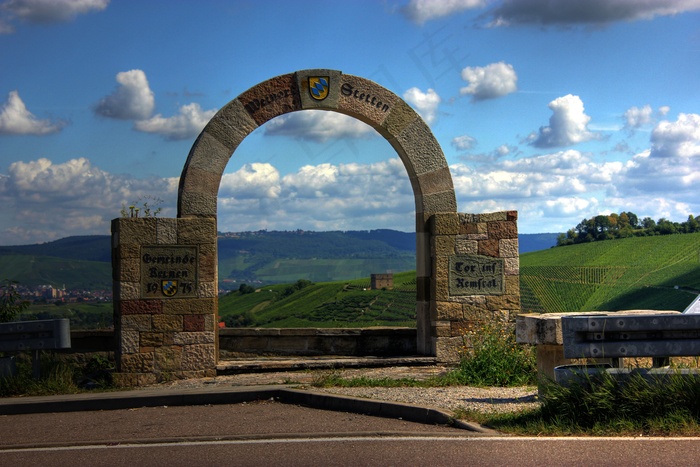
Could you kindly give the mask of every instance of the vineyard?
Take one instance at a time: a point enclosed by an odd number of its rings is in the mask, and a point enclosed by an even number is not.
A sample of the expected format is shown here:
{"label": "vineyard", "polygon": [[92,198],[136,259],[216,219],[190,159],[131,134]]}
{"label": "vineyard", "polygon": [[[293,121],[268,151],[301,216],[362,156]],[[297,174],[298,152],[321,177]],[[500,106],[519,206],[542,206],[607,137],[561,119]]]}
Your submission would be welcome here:
{"label": "vineyard", "polygon": [[[521,308],[523,312],[561,312],[634,309],[683,310],[700,292],[700,234],[691,234],[630,238],[560,247],[520,255]],[[240,326],[275,327],[316,327],[415,326],[415,272],[394,273],[394,290],[370,290],[370,277],[336,282],[319,282],[285,296],[287,285],[267,286],[252,294],[231,293],[220,299],[220,316],[229,323]]]}
{"label": "vineyard", "polygon": [[394,274],[394,290],[370,290],[370,278],[364,278],[348,281],[315,283],[286,296],[284,292],[288,285],[279,285],[267,286],[251,294],[242,294],[233,291],[219,300],[219,312],[221,319],[228,323],[240,323],[245,326],[264,327],[345,327],[398,326],[415,327],[415,273],[411,272]]}
{"label": "vineyard", "polygon": [[700,234],[685,234],[621,239],[554,248],[522,255],[520,259],[521,287],[521,306],[524,312],[558,312],[633,309],[683,310],[697,295],[700,290]]}

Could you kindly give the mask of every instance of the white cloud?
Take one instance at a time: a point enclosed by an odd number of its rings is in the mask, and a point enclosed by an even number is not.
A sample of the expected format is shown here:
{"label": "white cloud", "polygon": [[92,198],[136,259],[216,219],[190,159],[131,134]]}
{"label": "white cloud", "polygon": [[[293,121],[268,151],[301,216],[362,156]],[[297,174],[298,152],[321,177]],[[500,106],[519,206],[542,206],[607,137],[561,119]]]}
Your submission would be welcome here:
{"label": "white cloud", "polygon": [[11,23],[15,19],[37,24],[45,24],[69,21],[73,19],[78,15],[106,9],[110,0],[7,0],[0,5],[0,13],[7,19],[0,18],[0,34],[14,32],[14,27]]}
{"label": "white cloud", "polygon": [[456,149],[460,151],[464,151],[472,149],[477,143],[476,139],[470,136],[466,135],[462,135],[454,138],[451,142],[451,145]]}
{"label": "white cloud", "polygon": [[585,114],[583,103],[579,96],[569,94],[551,101],[548,106],[554,114],[550,117],[549,126],[539,128],[539,134],[533,136],[533,140],[531,144],[536,147],[547,148],[568,146],[593,139],[597,136],[586,128],[591,118]]}
{"label": "white cloud", "polygon": [[56,165],[49,159],[43,158],[33,161],[11,163],[7,175],[0,177],[0,213],[4,228],[0,230],[0,244],[18,244],[45,241],[72,235],[109,234],[111,218],[119,217],[122,204],[128,205],[144,195],[154,195],[163,199],[172,207],[163,211],[162,216],[173,216],[177,186],[176,179],[137,179],[130,176],[110,174],[96,167],[86,158],[73,159]]}
{"label": "white cloud", "polygon": [[373,128],[354,118],[339,113],[319,110],[306,110],[276,117],[264,125],[264,134],[270,136],[286,136],[318,142],[324,142],[331,139],[342,138],[364,138],[373,137],[377,135]]}
{"label": "white cloud", "polygon": [[623,116],[625,121],[625,127],[629,129],[636,129],[653,122],[652,114],[653,112],[651,106],[648,104],[641,108],[635,107],[637,106],[632,107],[625,112]]}
{"label": "white cloud", "polygon": [[278,170],[269,163],[254,163],[245,165],[235,172],[224,174],[221,181],[219,191],[219,196],[225,198],[245,199],[266,198],[277,198],[281,190],[281,178]]}
{"label": "white cloud", "polygon": [[604,0],[568,1],[534,0],[505,0],[487,13],[486,17],[491,18],[490,25],[495,26],[524,25],[551,26],[562,26],[581,25],[602,26],[621,21],[628,21],[649,20],[659,16],[671,16],[700,9],[700,0]]}
{"label": "white cloud", "polygon": [[141,120],[150,117],[155,107],[155,101],[154,94],[151,90],[145,73],[141,70],[135,69],[129,71],[121,72],[116,75],[116,80],[119,84],[116,90],[111,94],[101,99],[95,107],[95,112],[102,116],[110,118],[132,120]]}
{"label": "white cloud", "polygon": [[204,112],[197,102],[182,106],[179,110],[179,114],[175,116],[165,118],[158,114],[149,119],[135,122],[134,127],[138,130],[143,132],[159,134],[170,140],[175,140],[188,139],[197,136],[216,113],[218,109],[211,109]]}
{"label": "white cloud", "polygon": [[408,103],[413,106],[427,124],[431,124],[437,119],[438,107],[441,101],[441,97],[432,89],[428,89],[424,94],[418,87],[413,87],[405,92],[403,95],[404,100]]}
{"label": "white cloud", "polygon": [[478,8],[482,7],[486,4],[486,0],[411,0],[406,6],[402,8],[402,13],[410,20],[418,24],[422,24],[430,20],[451,15],[457,13],[470,9]]}
{"label": "white cloud", "polygon": [[470,84],[466,87],[461,88],[460,92],[463,96],[467,94],[472,95],[472,100],[477,101],[498,98],[517,91],[517,75],[512,65],[502,62],[490,64],[484,67],[468,67],[463,69],[461,73],[462,79]]}
{"label": "white cloud", "polygon": [[688,158],[700,156],[700,114],[688,114],[680,113],[676,122],[662,121],[654,129],[651,136],[651,152],[650,157],[655,158]]}
{"label": "white cloud", "polygon": [[18,91],[10,91],[7,101],[0,110],[0,134],[29,135],[44,135],[60,131],[66,124],[62,122],[53,122],[49,120],[41,120],[36,118],[26,107],[19,95]]}

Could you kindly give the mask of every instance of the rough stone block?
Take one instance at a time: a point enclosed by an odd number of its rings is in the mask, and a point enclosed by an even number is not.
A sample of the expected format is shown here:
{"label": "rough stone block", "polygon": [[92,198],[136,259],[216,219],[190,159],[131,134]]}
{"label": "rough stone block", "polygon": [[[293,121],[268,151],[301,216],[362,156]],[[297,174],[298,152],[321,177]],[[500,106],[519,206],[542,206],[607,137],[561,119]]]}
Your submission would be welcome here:
{"label": "rough stone block", "polygon": [[216,336],[214,332],[210,331],[203,332],[178,332],[174,334],[174,344],[177,345],[208,344],[214,344]]}
{"label": "rough stone block", "polygon": [[218,111],[216,115],[209,122],[198,140],[195,144],[198,145],[202,144],[201,139],[206,135],[211,136],[225,148],[225,151],[203,152],[210,159],[200,158],[196,161],[190,159],[190,165],[194,164],[198,166],[201,164],[221,171],[222,173],[231,155],[246,136],[253,132],[258,126],[256,122],[251,118],[240,99],[234,99]]}
{"label": "rough stone block", "polygon": [[122,357],[127,354],[134,354],[139,352],[140,342],[140,333],[138,330],[134,330],[122,329],[120,340],[120,350]]}
{"label": "rough stone block", "polygon": [[441,321],[439,320],[435,322],[435,337],[451,337],[451,322],[446,320]]}
{"label": "rough stone block", "polygon": [[[448,166],[439,144],[436,140],[430,129],[422,119],[416,119],[409,125],[396,137],[396,141],[400,144],[403,149],[410,164],[413,168],[417,177],[423,174],[433,172]],[[427,212],[445,212],[456,211],[456,206],[453,210],[435,210]]]}
{"label": "rough stone block", "polygon": [[519,258],[519,247],[518,238],[512,239],[503,239],[499,241],[499,245],[500,257],[505,258]]}
{"label": "rough stone block", "polygon": [[115,220],[118,236],[118,240],[120,244],[134,244],[155,243],[156,239],[156,218],[121,218]]}
{"label": "rough stone block", "polygon": [[217,251],[216,244],[212,243],[208,244],[202,244],[199,248],[199,281],[212,281],[216,280],[217,274]]}
{"label": "rough stone block", "polygon": [[464,342],[461,337],[437,337],[434,344],[436,355],[436,360],[441,363],[455,364],[459,362]]}
{"label": "rough stone block", "polygon": [[385,132],[381,132],[385,137],[394,138],[403,132],[411,124],[420,117],[411,107],[402,100],[397,100],[392,107],[389,115],[384,120],[382,126]]}
{"label": "rough stone block", "polygon": [[206,314],[215,315],[217,310],[217,301],[214,299],[208,299],[194,298],[192,299],[170,300],[165,300],[163,303],[163,313],[171,315],[183,315]]}
{"label": "rough stone block", "polygon": [[153,353],[136,353],[132,354],[122,355],[120,369],[121,372],[128,373],[148,373],[154,371],[153,362],[154,357]]}
{"label": "rough stone block", "polygon": [[500,221],[504,221],[508,220],[508,211],[499,211],[501,212],[488,213],[484,213],[478,214],[478,221],[487,223],[488,222]]}
{"label": "rough stone block", "polygon": [[455,237],[455,254],[463,254],[474,255],[478,254],[478,241],[469,239],[464,235],[459,235]]}
{"label": "rough stone block", "polygon": [[170,332],[183,330],[183,320],[182,315],[177,315],[162,314],[158,315],[154,315],[152,318],[153,326],[153,330],[158,331],[166,331]]}
{"label": "rough stone block", "polygon": [[204,315],[183,315],[183,331],[188,332],[199,332],[205,330],[204,323],[205,325]]}
{"label": "rough stone block", "polygon": [[[337,109],[342,82],[342,74],[340,71],[327,69],[312,69],[310,70],[302,70],[295,73],[295,77],[297,81],[297,86],[299,90],[301,105],[302,109]],[[329,84],[326,97],[320,100],[313,97],[310,88],[309,78],[327,77]]]}
{"label": "rough stone block", "polygon": [[459,233],[460,225],[458,216],[456,213],[446,212],[439,212],[431,216],[430,221],[430,231],[433,236],[438,235],[455,235]]}
{"label": "rough stone block", "polygon": [[[125,331],[127,330],[132,331],[152,331],[152,316],[148,314],[133,314],[131,315],[125,315],[121,316],[121,329]],[[154,315],[157,316],[163,316],[161,315]]]}
{"label": "rough stone block", "polygon": [[488,230],[488,234],[490,239],[517,239],[517,226],[516,222],[502,221],[487,222]]}
{"label": "rough stone block", "polygon": [[285,74],[268,80],[253,87],[243,93],[238,98],[247,112],[257,125],[261,125],[273,118],[282,114],[300,110],[302,110],[300,98],[300,94],[294,74]]}
{"label": "rough stone block", "polygon": [[519,257],[510,257],[508,258],[504,258],[504,270],[506,275],[509,276],[519,275]]}
{"label": "rough stone block", "polygon": [[520,279],[519,275],[512,275],[506,276],[505,283],[505,293],[520,296]]}
{"label": "rough stone block", "polygon": [[187,245],[210,244],[217,238],[216,218],[197,218],[195,219],[178,219],[178,244]]}
{"label": "rough stone block", "polygon": [[394,109],[395,104],[400,100],[396,95],[376,83],[361,77],[351,75],[343,74],[341,79],[340,94],[338,102],[338,109],[341,111],[375,127],[381,125]]}
{"label": "rough stone block", "polygon": [[214,172],[191,167],[189,167],[179,187],[185,192],[210,194],[214,192],[215,187],[218,189],[223,171],[219,172]]}
{"label": "rough stone block", "polygon": [[455,246],[455,235],[437,235],[432,237],[431,242],[431,252],[432,256],[448,256],[454,254]]}
{"label": "rough stone block", "polygon": [[158,218],[156,225],[156,239],[158,244],[172,245],[177,243],[177,219],[171,218]]}
{"label": "rough stone block", "polygon": [[480,240],[478,247],[478,254],[480,255],[494,257],[500,257],[499,244],[499,240],[486,239],[488,240]]}
{"label": "rough stone block", "polygon": [[422,211],[427,213],[450,212],[456,211],[456,200],[454,190],[444,192],[428,194],[416,197],[418,205]]}
{"label": "rough stone block", "polygon": [[435,315],[437,320],[448,320],[452,321],[464,319],[463,318],[462,304],[455,302],[444,302],[433,302],[435,305],[431,305],[436,309]]}
{"label": "rough stone block", "polygon": [[[418,175],[416,180],[418,185],[420,186],[421,194],[426,195],[434,193],[447,192],[454,190],[452,179],[449,167],[443,167],[443,168],[430,172]],[[444,234],[448,232],[440,232]]]}
{"label": "rough stone block", "polygon": [[166,347],[161,347],[156,349],[154,353],[154,366],[156,371],[163,372],[176,372],[181,370],[182,364],[182,347],[178,346],[170,346]]}
{"label": "rough stone block", "polygon": [[215,218],[217,211],[217,204],[218,186],[210,188],[217,191],[204,193],[185,191],[181,191],[179,197],[178,211],[180,218],[187,218],[187,220],[192,217],[198,218],[205,217]]}
{"label": "rough stone block", "polygon": [[195,344],[193,345],[187,345],[183,346],[182,361],[182,371],[195,371],[215,368],[216,364],[215,347],[214,345],[204,344]]}
{"label": "rough stone block", "polygon": [[159,347],[163,345],[163,341],[164,333],[162,332],[141,332],[140,341],[140,347]]}
{"label": "rough stone block", "polygon": [[114,299],[115,303],[119,301],[125,301],[138,300],[140,297],[140,282],[133,282],[115,281],[113,285]]}
{"label": "rough stone block", "polygon": [[216,281],[200,281],[198,289],[198,297],[202,299],[214,298],[218,296],[218,289]]}
{"label": "rough stone block", "polygon": [[119,301],[119,311],[122,316],[126,315],[141,314],[159,314],[163,313],[163,302],[160,300],[128,300],[128,301]]}
{"label": "rough stone block", "polygon": [[140,260],[137,258],[124,258],[117,262],[117,276],[115,280],[131,282],[140,281]]}

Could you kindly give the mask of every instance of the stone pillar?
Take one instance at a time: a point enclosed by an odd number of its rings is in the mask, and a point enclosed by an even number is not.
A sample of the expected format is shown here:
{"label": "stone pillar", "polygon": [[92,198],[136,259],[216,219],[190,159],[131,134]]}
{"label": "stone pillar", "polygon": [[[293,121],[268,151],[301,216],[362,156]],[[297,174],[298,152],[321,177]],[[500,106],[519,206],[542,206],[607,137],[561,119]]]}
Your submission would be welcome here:
{"label": "stone pillar", "polygon": [[115,384],[125,386],[142,385],[172,379],[215,376],[217,359],[217,312],[218,308],[216,218],[120,218],[112,220],[112,249],[115,335],[117,342]]}
{"label": "stone pillar", "polygon": [[430,287],[432,292],[430,316],[436,357],[440,362],[457,362],[464,342],[463,337],[465,327],[471,322],[481,322],[493,319],[513,320],[520,310],[519,273],[519,258],[517,228],[517,210],[484,214],[438,213],[431,217],[431,254],[433,268]]}

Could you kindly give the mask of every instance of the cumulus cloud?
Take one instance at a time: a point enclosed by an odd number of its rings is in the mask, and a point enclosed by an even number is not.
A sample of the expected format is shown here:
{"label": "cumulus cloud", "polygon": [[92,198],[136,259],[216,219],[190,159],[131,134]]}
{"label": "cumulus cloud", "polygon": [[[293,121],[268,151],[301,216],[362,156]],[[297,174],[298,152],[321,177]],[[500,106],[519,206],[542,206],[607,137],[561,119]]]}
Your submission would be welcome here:
{"label": "cumulus cloud", "polygon": [[142,120],[135,122],[134,127],[138,130],[143,132],[159,134],[170,140],[177,140],[188,139],[197,136],[208,122],[216,113],[218,109],[212,109],[204,111],[196,102],[180,107],[178,115],[170,117],[164,117],[158,114],[146,120]]}
{"label": "cumulus cloud", "polygon": [[467,135],[464,135],[453,138],[451,145],[456,149],[460,151],[464,151],[469,150],[476,146],[477,142],[475,138]]}
{"label": "cumulus cloud", "polygon": [[700,10],[700,0],[604,0],[568,1],[534,0],[505,0],[486,13],[485,17],[490,19],[490,26],[528,25],[545,26],[565,26],[579,25],[602,26],[621,21],[630,21],[649,20],[656,17],[674,15],[692,11]]}
{"label": "cumulus cloud", "polygon": [[469,9],[480,8],[486,4],[486,0],[412,0],[401,10],[405,17],[418,24],[422,24],[430,20],[447,16],[464,11]]}
{"label": "cumulus cloud", "polygon": [[150,117],[153,112],[155,105],[154,93],[151,90],[146,75],[142,70],[136,69],[128,71],[121,72],[116,75],[116,81],[120,84],[113,93],[101,99],[96,105],[94,110],[99,115],[110,118],[130,120],[141,120]]}
{"label": "cumulus cloud", "polygon": [[517,91],[517,76],[513,66],[504,62],[499,62],[490,64],[484,67],[468,67],[463,69],[461,73],[462,79],[470,84],[460,89],[461,95],[472,95],[472,100],[477,101],[497,98]]}
{"label": "cumulus cloud", "polygon": [[641,108],[636,107],[632,107],[625,112],[623,116],[625,123],[625,127],[629,129],[636,129],[648,124],[652,123],[652,114],[653,112],[651,106],[647,104]]}
{"label": "cumulus cloud", "polygon": [[234,173],[227,173],[222,176],[219,191],[219,196],[225,198],[245,199],[266,198],[278,198],[281,190],[281,178],[278,170],[269,163],[254,163],[246,164]]}
{"label": "cumulus cloud", "polygon": [[28,110],[19,95],[18,91],[14,90],[9,93],[7,101],[0,110],[0,134],[15,135],[43,135],[58,132],[65,126],[65,122],[38,119]]}
{"label": "cumulus cloud", "polygon": [[0,33],[10,33],[14,32],[14,27],[11,22],[16,19],[30,23],[39,24],[45,24],[69,21],[79,15],[106,9],[110,0],[7,0],[0,5],[0,13],[5,19],[0,18]]}
{"label": "cumulus cloud", "polygon": [[174,215],[175,197],[177,193],[177,180],[160,178],[140,179],[125,175],[116,175],[106,172],[95,166],[87,158],[79,158],[60,163],[54,163],[46,157],[25,163],[21,161],[10,164],[6,175],[0,177],[0,215],[3,219],[4,228],[0,232],[0,244],[20,244],[51,240],[71,235],[108,234],[111,219],[119,216],[122,205],[127,205],[146,195],[159,197],[164,200],[163,216]]}
{"label": "cumulus cloud", "polygon": [[270,136],[285,136],[317,142],[322,142],[338,138],[366,138],[373,137],[377,135],[373,128],[354,118],[339,113],[319,110],[306,110],[277,117],[264,125],[264,134]]}
{"label": "cumulus cloud", "polygon": [[441,101],[440,97],[433,89],[429,89],[424,93],[418,87],[413,87],[405,92],[403,95],[404,100],[415,108],[426,123],[431,124],[436,120],[438,112],[438,107]]}
{"label": "cumulus cloud", "polygon": [[676,122],[663,121],[659,123],[653,131],[651,137],[651,150],[650,157],[655,158],[680,158],[685,159],[700,156],[700,114],[688,114],[680,113]]}
{"label": "cumulus cloud", "polygon": [[544,148],[561,147],[572,145],[593,139],[597,136],[588,130],[587,126],[590,118],[584,111],[584,106],[582,101],[579,96],[569,94],[551,101],[547,106],[552,110],[553,114],[549,120],[549,126],[540,127],[539,133],[531,136],[531,144],[536,147]]}

